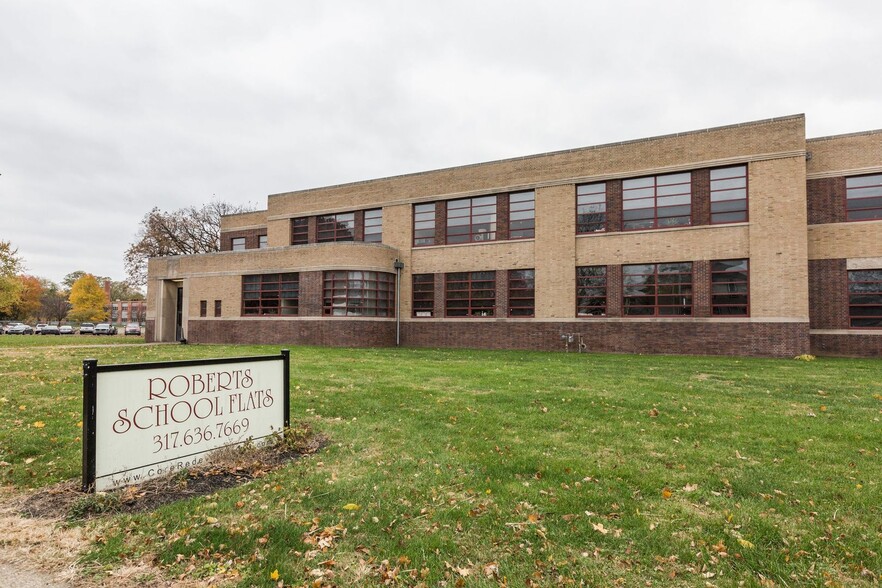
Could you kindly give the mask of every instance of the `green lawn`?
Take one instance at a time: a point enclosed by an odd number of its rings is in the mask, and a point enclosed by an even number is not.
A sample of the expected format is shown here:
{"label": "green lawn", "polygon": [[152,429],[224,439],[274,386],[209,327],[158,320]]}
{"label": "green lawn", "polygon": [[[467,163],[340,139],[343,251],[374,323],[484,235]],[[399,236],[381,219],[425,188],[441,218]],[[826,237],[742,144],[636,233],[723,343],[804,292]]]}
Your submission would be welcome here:
{"label": "green lawn", "polygon": [[[882,361],[821,358],[815,361],[439,350],[293,348],[292,353],[292,420],[303,420],[332,439],[324,451],[291,464],[249,484],[140,515],[118,516],[90,523],[97,539],[85,560],[92,570],[151,555],[172,574],[223,579],[245,586],[403,585],[458,586],[648,585],[720,586],[877,585],[882,571]],[[80,476],[81,361],[88,356],[107,363],[278,353],[277,347],[177,346],[23,348],[0,340],[0,463],[0,481],[19,488],[33,488]]]}

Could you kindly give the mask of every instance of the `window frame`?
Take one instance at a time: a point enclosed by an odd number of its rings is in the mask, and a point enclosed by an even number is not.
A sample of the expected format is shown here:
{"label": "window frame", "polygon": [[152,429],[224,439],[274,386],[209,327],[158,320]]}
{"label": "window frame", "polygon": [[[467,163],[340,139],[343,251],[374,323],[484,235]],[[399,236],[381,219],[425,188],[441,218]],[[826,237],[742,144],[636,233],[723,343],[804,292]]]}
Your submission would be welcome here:
{"label": "window frame", "polygon": [[383,227],[383,208],[366,209],[363,214],[363,242],[368,243],[382,243]]}
{"label": "window frame", "polygon": [[342,212],[336,213],[316,215],[316,243],[342,242],[350,242],[355,241],[356,225],[354,212]]}
{"label": "window frame", "polygon": [[200,300],[200,309],[199,314],[200,318],[207,318],[207,300]]}
{"label": "window frame", "polygon": [[[250,318],[299,316],[299,308],[300,278],[299,272],[277,272],[279,273],[256,274],[247,274],[242,276],[240,316]],[[259,287],[255,289],[248,289],[245,285],[256,283]],[[265,284],[275,284],[277,288],[264,287]],[[294,292],[294,296],[282,296],[286,292]],[[255,298],[246,295],[254,292],[259,295]],[[257,299],[256,307],[247,303]],[[270,280],[270,276],[276,276],[276,281]],[[273,308],[277,312],[269,312]],[[286,308],[288,312],[281,312]],[[271,296],[277,292],[277,296]],[[276,300],[276,304],[271,303]]]}
{"label": "window frame", "polygon": [[[709,204],[710,224],[715,225],[736,223],[749,221],[749,172],[747,163],[738,165],[713,168],[709,169]],[[716,203],[725,202],[729,203],[743,201],[744,205],[743,214],[743,218],[736,220],[730,220],[714,221],[714,216],[732,214],[743,211],[738,210],[730,211],[720,211],[714,212],[714,195],[744,189],[744,197],[717,201]],[[728,180],[732,180],[744,177],[744,184],[743,188],[737,186],[730,188],[720,188],[713,190],[714,182],[722,182]],[[733,170],[737,168],[743,168],[744,172],[743,176],[730,176],[715,179],[712,177],[714,173],[727,170]]]}
{"label": "window frame", "polygon": [[[846,281],[846,293],[848,320],[848,328],[859,330],[878,330],[882,329],[882,314],[879,315],[879,324],[867,326],[854,326],[854,320],[871,319],[876,317],[873,315],[857,315],[853,314],[853,308],[880,308],[879,312],[882,313],[882,301],[878,304],[852,304],[852,299],[853,293],[851,287],[853,283],[872,284],[877,284],[876,291],[871,291],[871,295],[877,295],[882,299],[882,268],[869,268],[863,269],[847,270]],[[856,274],[860,272],[879,272],[879,280],[852,280],[852,274]]]}
{"label": "window frame", "polygon": [[[873,174],[865,174],[845,177],[845,189],[844,202],[845,218],[846,222],[861,222],[882,220],[882,173],[877,173]],[[875,199],[881,200],[879,206],[855,209],[858,211],[875,211],[875,216],[864,218],[850,218],[850,214],[856,210],[850,210],[849,203],[854,201]],[[850,181],[864,178],[878,178],[878,183],[862,186],[849,187]],[[864,196],[849,198],[849,192],[859,190],[873,189],[875,188],[879,195]]]}
{"label": "window frame", "polygon": [[[607,182],[594,182],[586,184],[579,184],[575,186],[576,206],[576,234],[590,234],[608,231],[608,215]],[[602,214],[603,218],[602,222],[580,223],[580,216],[589,214]],[[603,212],[580,212],[580,206],[603,206]],[[595,198],[602,194],[602,202],[589,202],[579,203],[580,197],[593,197]],[[579,194],[580,189],[594,187],[601,187],[602,191],[592,192],[585,194]],[[601,228],[593,229],[582,229],[583,226],[590,225],[600,225]]]}
{"label": "window frame", "polygon": [[258,235],[258,248],[260,249],[264,249],[268,248],[268,235],[264,234],[260,235]]}
{"label": "window frame", "polygon": [[[636,177],[622,180],[622,209],[621,230],[625,232],[647,230],[667,229],[693,226],[694,217],[693,194],[692,186],[693,182],[693,175],[691,170],[687,171]],[[659,200],[663,198],[672,198],[686,195],[686,193],[659,194],[660,188],[664,190],[673,186],[685,186],[689,186],[689,215],[659,216],[660,210],[687,206],[683,204],[675,204],[659,206]],[[628,211],[641,211],[644,210],[652,210],[652,216],[630,220],[626,218]],[[670,178],[681,175],[688,175],[690,181],[659,184],[659,178]],[[627,193],[652,188],[652,195],[639,198],[626,198]],[[627,208],[625,203],[652,199],[652,207],[643,206],[639,208]],[[673,219],[676,218],[688,218],[688,222],[680,224],[660,225],[659,219]],[[639,186],[626,188],[627,182],[637,182],[652,179],[652,186]],[[652,226],[630,227],[626,226],[630,222],[639,222],[642,221],[652,221]]]}
{"label": "window frame", "polygon": [[231,251],[243,251],[247,249],[247,244],[246,239],[243,235],[239,237],[231,237],[230,241],[231,245]]}
{"label": "window frame", "polygon": [[[508,309],[507,316],[511,318],[531,318],[535,317],[535,268],[529,268],[527,269],[518,269],[508,270]],[[512,301],[530,301],[522,306],[513,306]],[[529,277],[516,275],[519,273],[525,273],[529,272]],[[514,286],[520,282],[524,283],[524,285]]]}
{"label": "window frame", "polygon": [[[607,316],[609,287],[608,280],[609,273],[607,265],[594,265],[592,266],[576,266],[576,317],[581,318],[590,318],[603,317]],[[598,278],[603,277],[603,285],[599,286],[588,283],[581,283],[580,280],[584,278]],[[590,270],[593,269],[602,269],[602,275],[590,275],[580,276],[580,270]],[[581,295],[579,291],[588,289],[595,290],[603,290],[602,296],[596,295],[591,296],[587,295]],[[603,298],[603,305],[590,304],[583,304],[582,301],[585,301]],[[589,309],[602,309],[602,313],[581,312],[582,308]]]}
{"label": "window frame", "polygon": [[309,217],[297,217],[291,219],[291,245],[304,245],[309,244]]}
{"label": "window frame", "polygon": [[[413,226],[413,246],[418,247],[433,246],[437,244],[436,232],[437,228],[437,209],[439,202],[432,202],[430,203],[417,203],[413,204],[412,214]],[[418,237],[417,231],[421,230],[425,231],[431,229],[431,237]],[[421,222],[425,226],[417,226]],[[431,206],[431,212],[427,209]],[[425,210],[417,210],[422,207]],[[431,222],[431,227],[427,224]]]}
{"label": "window frame", "polygon": [[[535,190],[525,190],[521,191],[508,193],[508,223],[509,239],[513,240],[530,239],[535,238],[535,208],[536,194]],[[513,228],[514,224],[522,221],[530,220],[529,228]],[[522,214],[528,212],[533,213],[529,216],[522,219],[513,219],[514,215]],[[522,196],[530,193],[531,198],[517,201],[513,198]],[[529,203],[529,207],[524,206]],[[517,237],[513,235],[519,233]]]}
{"label": "window frame", "polygon": [[[485,195],[465,198],[460,198],[444,201],[446,209],[446,221],[445,244],[450,245],[490,242],[498,241],[498,195]],[[451,225],[451,219],[468,219],[468,223]],[[452,227],[467,227],[465,232],[452,234]],[[476,218],[480,218],[491,215],[492,219],[486,223],[476,222]],[[477,228],[486,224],[492,228],[483,231]],[[467,214],[451,214],[451,211],[468,211]],[[469,203],[466,205],[457,205],[461,203]]]}
{"label": "window frame", "polygon": [[[444,307],[445,317],[452,318],[495,318],[497,301],[496,294],[496,271],[489,271],[455,272],[445,273],[445,296]],[[462,300],[466,302],[465,306],[451,308],[451,301]],[[468,295],[463,298],[451,297],[451,292],[464,292]],[[451,284],[464,284],[468,287],[451,290]],[[476,283],[488,283],[492,285],[488,287],[472,287]],[[489,293],[493,296],[479,297],[474,295],[479,292]],[[479,304],[490,300],[491,305]],[[466,314],[459,314],[460,310]],[[456,313],[450,314],[453,309]]]}
{"label": "window frame", "polygon": [[[434,308],[435,296],[434,292],[435,284],[435,274],[431,273],[425,274],[412,274],[412,287],[411,316],[414,318],[433,318],[435,313]],[[418,300],[418,294],[424,295]]]}
{"label": "window frame", "polygon": [[[328,317],[339,317],[350,318],[354,317],[383,318],[393,317],[395,312],[395,273],[361,270],[325,270],[322,275],[322,315]],[[344,302],[342,306],[337,303],[341,298]],[[365,287],[367,283],[373,284],[373,287]],[[362,302],[356,306],[355,299]],[[355,297],[356,291],[362,294]],[[342,308],[342,313],[335,312]],[[361,287],[355,287],[358,282]],[[386,311],[381,315],[380,310]]]}
{"label": "window frame", "polygon": [[[690,261],[646,264],[630,264],[622,265],[622,288],[621,292],[623,317],[652,318],[666,318],[673,317],[678,318],[694,316],[694,264]],[[654,280],[651,285],[647,283],[643,286],[652,286],[654,294],[628,294],[628,289],[638,287],[626,283],[627,276],[653,276]],[[670,286],[675,285],[688,285],[689,294],[675,293],[660,294],[659,289],[663,286]],[[670,276],[679,275],[677,276],[690,275],[689,282],[670,282],[662,284],[659,279],[660,275]],[[673,298],[679,296],[688,297],[689,304],[659,304],[660,297]],[[661,266],[675,266],[689,264],[689,272],[675,271],[660,271]],[[652,273],[641,273],[627,274],[627,268],[650,267],[654,268]],[[641,298],[653,298],[653,304],[629,304],[628,300],[635,300]],[[662,313],[661,309],[679,309],[689,310],[684,313]],[[628,312],[631,309],[652,309],[652,313],[642,313]]]}
{"label": "window frame", "polygon": [[[750,317],[750,262],[749,258],[736,258],[738,259],[711,260],[709,273],[710,285],[711,316],[715,318],[745,318]],[[735,285],[738,284],[743,284],[747,287],[743,295],[745,300],[744,303],[727,303],[715,302],[718,296],[741,296],[740,292],[726,293],[719,293],[714,292],[715,286],[724,285]],[[745,266],[745,270],[714,270],[714,264],[723,263],[728,262],[744,262]],[[725,281],[715,282],[713,277],[728,274],[737,274],[743,273],[747,275],[745,281]],[[744,307],[744,314],[734,314],[720,313],[716,312],[718,308],[739,308]]]}

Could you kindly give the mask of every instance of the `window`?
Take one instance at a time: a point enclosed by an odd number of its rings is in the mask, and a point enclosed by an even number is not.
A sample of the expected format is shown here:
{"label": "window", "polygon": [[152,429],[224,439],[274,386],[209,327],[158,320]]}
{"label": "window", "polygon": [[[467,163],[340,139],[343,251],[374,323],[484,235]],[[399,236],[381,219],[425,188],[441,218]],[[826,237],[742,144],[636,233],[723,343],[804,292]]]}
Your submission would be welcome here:
{"label": "window", "polygon": [[200,303],[200,317],[207,317],[207,301],[205,300],[201,300]]}
{"label": "window", "polygon": [[354,214],[353,212],[328,215],[321,215],[317,217],[317,242],[354,241]]}
{"label": "window", "polygon": [[535,313],[535,270],[531,269],[523,270],[509,270],[508,278],[509,316],[514,317],[532,317]]}
{"label": "window", "polygon": [[412,294],[413,296],[412,311],[414,317],[434,317],[434,274],[415,274],[412,276],[413,282]]}
{"label": "window", "polygon": [[381,317],[394,316],[394,289],[395,275],[390,273],[367,271],[325,271],[324,275],[323,314],[331,316],[358,316]]}
{"label": "window", "polygon": [[711,261],[711,294],[712,314],[716,316],[749,316],[749,263],[747,259],[740,259],[736,260]]}
{"label": "window", "polygon": [[264,249],[268,247],[268,236],[266,235],[259,235],[258,238],[258,246],[260,249]]}
{"label": "window", "polygon": [[882,219],[882,174],[866,176],[859,176],[846,178],[846,208],[848,221]]}
{"label": "window", "polygon": [[625,316],[655,316],[692,315],[692,262],[678,263],[627,265],[623,266],[623,308]]}
{"label": "window", "polygon": [[446,317],[494,317],[496,300],[495,289],[495,272],[491,271],[483,272],[463,272],[446,274]]}
{"label": "window", "polygon": [[231,238],[231,250],[236,251],[246,250],[246,239],[243,237]]}
{"label": "window", "polygon": [[576,187],[576,195],[577,233],[581,234],[602,231],[606,230],[606,183],[594,183],[596,184],[581,185]]}
{"label": "window", "polygon": [[304,217],[291,219],[291,245],[302,245],[308,243],[308,218]]}
{"label": "window", "polygon": [[882,328],[882,269],[872,269],[870,270],[858,270],[848,271],[849,323],[851,328]]}
{"label": "window", "polygon": [[497,196],[486,196],[447,201],[447,243],[451,244],[490,241],[496,240],[496,226]]}
{"label": "window", "polygon": [[711,223],[714,224],[746,221],[748,216],[747,207],[747,166],[741,165],[737,166],[710,170],[710,201]]}
{"label": "window", "polygon": [[607,279],[606,266],[586,266],[576,268],[577,276],[577,316],[605,316],[607,301]]}
{"label": "window", "polygon": [[691,225],[691,172],[680,173],[624,180],[622,185],[623,191],[623,230],[632,230]]}
{"label": "window", "polygon": [[509,194],[509,239],[533,238],[535,235],[535,192],[531,190],[523,192],[513,193]]}
{"label": "window", "polygon": [[222,313],[222,301],[220,300],[215,300],[214,303],[214,316],[217,317],[221,317]]}
{"label": "window", "polygon": [[[242,316],[275,315],[292,316],[298,314],[299,302],[299,273],[278,273],[274,274],[250,275],[242,277]],[[215,301],[215,311],[219,311],[219,301]]]}
{"label": "window", "polygon": [[376,242],[378,243],[382,241],[382,209],[373,209],[364,211],[364,242]]}
{"label": "window", "polygon": [[435,219],[436,203],[414,205],[414,246],[426,246],[435,244]]}

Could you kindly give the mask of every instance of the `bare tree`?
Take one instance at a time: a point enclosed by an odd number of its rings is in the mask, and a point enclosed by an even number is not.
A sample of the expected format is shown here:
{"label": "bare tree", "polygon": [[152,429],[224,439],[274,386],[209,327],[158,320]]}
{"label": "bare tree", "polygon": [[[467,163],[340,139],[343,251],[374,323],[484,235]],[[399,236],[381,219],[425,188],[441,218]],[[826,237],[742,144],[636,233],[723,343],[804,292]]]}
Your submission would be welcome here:
{"label": "bare tree", "polygon": [[170,212],[161,211],[157,206],[144,216],[135,241],[126,251],[124,259],[128,280],[132,285],[139,286],[146,284],[147,270],[147,260],[151,257],[197,254],[218,251],[220,246],[220,222],[222,216],[252,211],[254,207],[250,205],[241,206],[219,201],[213,201],[200,207],[193,206]]}

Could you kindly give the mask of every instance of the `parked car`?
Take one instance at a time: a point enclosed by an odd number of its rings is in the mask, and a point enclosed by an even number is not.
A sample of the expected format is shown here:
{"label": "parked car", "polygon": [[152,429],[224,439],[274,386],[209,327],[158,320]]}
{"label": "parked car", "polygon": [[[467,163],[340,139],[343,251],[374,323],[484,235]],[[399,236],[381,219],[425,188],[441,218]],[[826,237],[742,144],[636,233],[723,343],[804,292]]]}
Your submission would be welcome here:
{"label": "parked car", "polygon": [[34,334],[41,334],[43,328],[47,326],[46,324],[42,323],[37,323],[34,329]]}
{"label": "parked car", "polygon": [[43,325],[40,331],[40,335],[60,335],[60,331],[58,326],[54,325]]}
{"label": "parked car", "polygon": [[74,332],[73,328],[69,325],[64,325],[59,327],[59,334],[62,335],[72,335]]}
{"label": "parked car", "polygon": [[7,334],[14,335],[18,335],[33,334],[35,330],[31,326],[24,324],[21,323],[14,325],[8,329]]}
{"label": "parked car", "polygon": [[93,331],[94,335],[117,335],[117,329],[114,325],[106,323],[100,323],[95,326]]}
{"label": "parked car", "polygon": [[128,323],[125,328],[124,335],[132,335],[141,336],[141,328],[139,323]]}
{"label": "parked car", "polygon": [[83,335],[86,334],[94,334],[95,324],[89,322],[85,322],[80,325],[79,334]]}

